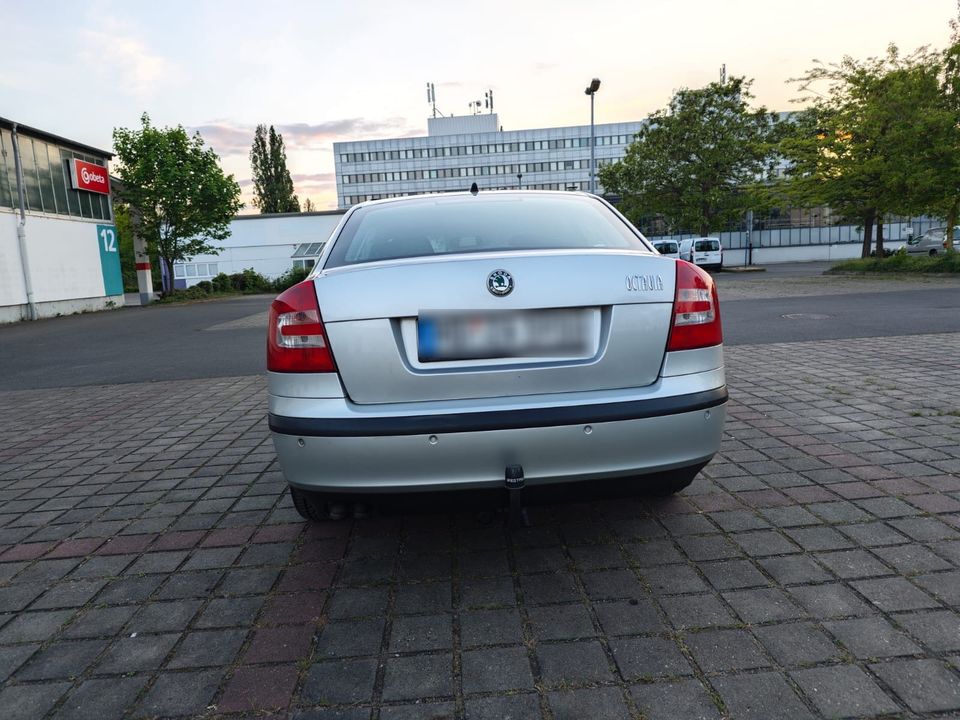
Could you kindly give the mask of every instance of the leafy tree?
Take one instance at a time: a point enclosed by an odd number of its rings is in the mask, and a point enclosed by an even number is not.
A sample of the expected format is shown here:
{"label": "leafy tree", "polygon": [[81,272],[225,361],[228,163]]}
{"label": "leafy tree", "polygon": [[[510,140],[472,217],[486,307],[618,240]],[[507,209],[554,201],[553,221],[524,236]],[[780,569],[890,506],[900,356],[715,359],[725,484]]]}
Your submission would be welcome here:
{"label": "leafy tree", "polygon": [[941,56],[942,70],[940,88],[941,103],[938,116],[930,119],[937,129],[926,147],[921,161],[928,163],[936,177],[932,190],[946,209],[948,250],[954,249],[954,228],[958,224],[960,209],[960,18],[950,21],[951,32],[950,43]]}
{"label": "leafy tree", "polygon": [[[134,224],[130,207],[121,201],[116,201],[114,205],[114,222],[117,234],[124,288],[126,292],[135,292],[139,289],[136,265],[136,256],[134,248],[135,233]],[[151,255],[151,278],[154,288],[160,283],[159,264],[155,255]]]}
{"label": "leafy tree", "polygon": [[[779,149],[788,162],[787,180],[774,188],[785,199],[802,206],[828,205],[844,218],[864,223],[862,257],[870,256],[875,224],[877,232],[877,255],[883,255],[882,218],[887,211],[907,215],[929,212],[941,201],[937,196],[939,165],[921,157],[942,152],[940,137],[949,132],[952,122],[942,111],[940,60],[924,48],[903,57],[893,44],[882,57],[859,61],[847,56],[839,64],[818,63],[796,82],[811,107],[794,116]],[[822,86],[825,92],[813,89]]]}
{"label": "leafy tree", "polygon": [[723,83],[715,82],[698,89],[681,89],[671,99],[668,107],[654,112],[628,148],[622,161],[606,165],[600,171],[600,180],[606,191],[621,195],[623,211],[635,222],[653,214],[662,215],[672,229],[694,230],[704,235],[742,217],[747,208],[756,205],[753,189],[772,169],[774,159],[771,153],[776,143],[776,116],[763,108],[749,109],[751,81],[741,77]]}
{"label": "leafy tree", "polygon": [[300,208],[291,177],[286,165],[286,155],[282,135],[276,132],[272,125],[268,128],[261,124],[256,127],[254,140],[250,153],[250,160],[252,165],[254,188],[254,204],[264,214],[272,213],[299,212]]}
{"label": "leafy tree", "polygon": [[138,286],[134,246],[134,232],[129,207],[122,202],[115,202],[113,208],[114,220],[121,263],[122,278],[125,292],[135,292]]}
{"label": "leafy tree", "polygon": [[306,198],[302,207],[302,212],[313,212],[317,210],[316,206],[310,198]]}
{"label": "leafy tree", "polygon": [[218,252],[209,242],[229,237],[229,223],[241,207],[240,190],[232,175],[224,175],[214,150],[205,147],[199,132],[190,137],[182,126],[161,129],[152,126],[149,116],[144,112],[139,129],[115,128],[113,134],[114,147],[119,163],[117,174],[122,183],[118,193],[121,200],[137,210],[134,216],[137,233],[146,240],[150,254],[157,253],[166,267],[167,283],[164,291],[173,291],[173,262],[188,260],[196,254]]}

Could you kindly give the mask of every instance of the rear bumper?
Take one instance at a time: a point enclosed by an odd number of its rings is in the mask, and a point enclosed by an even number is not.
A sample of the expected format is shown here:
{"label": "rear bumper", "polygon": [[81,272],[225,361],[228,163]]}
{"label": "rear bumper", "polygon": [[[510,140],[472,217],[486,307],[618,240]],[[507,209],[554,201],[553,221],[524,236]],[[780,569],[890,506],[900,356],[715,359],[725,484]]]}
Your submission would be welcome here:
{"label": "rear bumper", "polygon": [[333,492],[394,492],[502,486],[506,465],[522,464],[529,485],[633,475],[655,474],[704,464],[719,450],[728,394],[723,386],[692,393],[619,402],[445,414],[315,418],[270,414],[269,420],[277,452],[288,483],[304,489]]}

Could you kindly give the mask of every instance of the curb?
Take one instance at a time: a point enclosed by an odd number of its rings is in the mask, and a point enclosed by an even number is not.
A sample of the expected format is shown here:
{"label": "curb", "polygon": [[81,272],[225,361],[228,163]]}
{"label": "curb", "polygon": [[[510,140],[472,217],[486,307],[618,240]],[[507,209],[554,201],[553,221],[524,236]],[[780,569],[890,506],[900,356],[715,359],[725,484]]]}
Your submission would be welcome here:
{"label": "curb", "polygon": [[828,270],[823,271],[822,275],[835,276],[869,277],[876,278],[908,278],[912,279],[928,277],[955,278],[960,278],[960,273],[941,273],[909,272],[898,272],[894,271],[888,272],[866,271]]}

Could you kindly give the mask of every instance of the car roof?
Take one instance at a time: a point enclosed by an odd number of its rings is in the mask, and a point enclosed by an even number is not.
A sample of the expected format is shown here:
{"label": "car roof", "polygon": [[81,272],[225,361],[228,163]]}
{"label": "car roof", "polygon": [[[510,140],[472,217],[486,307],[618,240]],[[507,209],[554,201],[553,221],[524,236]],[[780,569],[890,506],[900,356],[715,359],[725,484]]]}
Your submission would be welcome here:
{"label": "car roof", "polygon": [[461,197],[476,197],[480,202],[482,198],[503,197],[528,197],[536,195],[542,196],[591,198],[605,204],[602,197],[588,192],[580,191],[534,190],[485,190],[481,189],[475,194],[469,190],[451,192],[433,193],[365,201],[352,207],[356,208],[390,204],[426,204],[442,198]]}

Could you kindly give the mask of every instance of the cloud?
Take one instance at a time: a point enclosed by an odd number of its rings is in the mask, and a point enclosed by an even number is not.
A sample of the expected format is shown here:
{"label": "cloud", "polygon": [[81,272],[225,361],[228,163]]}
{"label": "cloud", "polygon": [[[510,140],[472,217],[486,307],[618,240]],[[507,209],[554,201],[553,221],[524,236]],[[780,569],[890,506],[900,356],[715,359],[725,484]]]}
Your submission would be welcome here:
{"label": "cloud", "polygon": [[[155,95],[159,86],[173,80],[176,74],[175,69],[168,59],[150,50],[145,43],[136,37],[126,28],[114,21],[108,21],[104,30],[85,29],[80,32],[84,39],[79,55],[81,63],[88,68],[92,68],[99,74],[109,73],[111,84],[130,95],[140,98]],[[102,48],[109,48],[109,61],[105,63]]]}
{"label": "cloud", "polygon": [[[357,140],[372,137],[406,137],[424,134],[422,130],[410,127],[404,117],[393,117],[374,121],[363,118],[347,118],[314,124],[304,123],[288,123],[274,124],[275,129],[282,134],[286,149],[298,151],[328,151],[331,144],[335,141]],[[204,140],[222,156],[249,154],[255,131],[255,126],[238,124],[227,121],[217,121],[189,128],[190,132],[199,131]]]}

